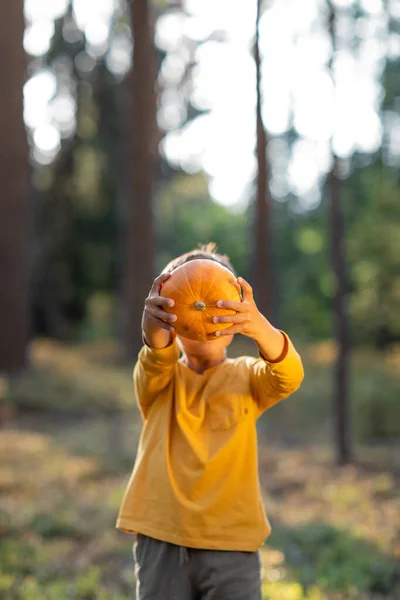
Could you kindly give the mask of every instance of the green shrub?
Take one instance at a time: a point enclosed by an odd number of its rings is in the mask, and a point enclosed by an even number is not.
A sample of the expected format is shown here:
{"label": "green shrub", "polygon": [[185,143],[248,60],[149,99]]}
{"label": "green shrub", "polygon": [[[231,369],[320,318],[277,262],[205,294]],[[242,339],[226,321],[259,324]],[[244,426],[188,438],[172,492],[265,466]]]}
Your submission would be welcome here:
{"label": "green shrub", "polygon": [[71,538],[82,538],[82,529],[77,525],[70,522],[62,516],[40,513],[35,515],[34,519],[30,523],[31,530],[42,537],[49,539],[62,537]]}
{"label": "green shrub", "polygon": [[357,373],[353,378],[352,392],[353,404],[352,418],[357,439],[363,442],[386,441],[398,438],[400,427],[400,405],[399,398],[400,380],[392,376],[383,369],[377,370],[366,369],[365,373]]}
{"label": "green shrub", "polygon": [[339,592],[347,599],[355,588],[360,595],[365,594],[370,597],[376,594],[384,598],[397,598],[396,593],[400,593],[400,568],[392,557],[384,554],[374,546],[361,539],[352,536],[347,532],[330,526],[322,521],[303,525],[295,529],[287,529],[279,528],[273,532],[267,544],[277,546],[284,551],[288,565],[293,568],[297,578],[305,590],[317,586],[320,590]]}
{"label": "green shrub", "polygon": [[42,582],[34,576],[0,575],[0,600],[128,600],[130,597],[113,590],[107,589],[101,580],[102,576],[100,568],[96,567],[92,567],[83,573],[78,575],[74,582],[65,578],[49,582]]}

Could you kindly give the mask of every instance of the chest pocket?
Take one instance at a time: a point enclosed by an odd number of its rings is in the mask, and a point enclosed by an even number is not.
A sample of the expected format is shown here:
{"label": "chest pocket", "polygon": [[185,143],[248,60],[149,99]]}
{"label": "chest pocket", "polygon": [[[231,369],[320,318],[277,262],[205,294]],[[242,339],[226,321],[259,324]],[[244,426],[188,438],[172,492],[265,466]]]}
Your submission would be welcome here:
{"label": "chest pocket", "polygon": [[238,395],[234,395],[230,396],[226,394],[220,394],[216,393],[209,401],[208,408],[210,427],[213,431],[226,431],[238,425],[244,418],[248,412],[244,405],[244,400]]}

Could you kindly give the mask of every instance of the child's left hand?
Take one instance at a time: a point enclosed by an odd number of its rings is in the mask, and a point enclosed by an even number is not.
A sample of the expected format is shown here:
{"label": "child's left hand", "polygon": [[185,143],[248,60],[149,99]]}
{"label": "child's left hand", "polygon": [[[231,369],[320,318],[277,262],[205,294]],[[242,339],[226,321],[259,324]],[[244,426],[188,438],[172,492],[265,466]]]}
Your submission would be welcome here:
{"label": "child's left hand", "polygon": [[253,290],[249,283],[240,276],[237,280],[244,292],[243,300],[239,302],[223,300],[219,300],[215,305],[219,308],[230,309],[236,311],[236,314],[224,316],[217,316],[213,317],[213,323],[232,323],[232,326],[226,329],[217,331],[209,336],[211,339],[216,336],[230,335],[238,333],[256,340],[260,335],[260,331],[264,329],[269,324],[265,317],[260,312],[257,307],[253,297]]}
{"label": "child's left hand", "polygon": [[213,317],[213,323],[232,323],[232,325],[226,329],[217,331],[209,336],[209,340],[221,336],[232,335],[238,333],[253,339],[258,346],[263,357],[267,360],[275,362],[279,361],[285,352],[286,342],[282,332],[273,327],[269,321],[259,311],[254,300],[252,288],[243,278],[239,277],[237,280],[244,292],[243,300],[239,302],[220,300],[216,303],[217,307],[235,310],[235,314],[224,316],[217,316]]}

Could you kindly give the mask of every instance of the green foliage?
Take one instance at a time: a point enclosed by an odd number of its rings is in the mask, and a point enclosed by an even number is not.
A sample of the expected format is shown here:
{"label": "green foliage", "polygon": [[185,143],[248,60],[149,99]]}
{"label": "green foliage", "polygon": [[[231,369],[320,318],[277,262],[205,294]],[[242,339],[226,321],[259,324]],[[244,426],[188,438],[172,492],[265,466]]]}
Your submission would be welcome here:
{"label": "green foliage", "polygon": [[398,250],[400,235],[400,208],[399,204],[400,186],[389,171],[371,168],[362,172],[359,177],[359,192],[363,199],[356,218],[350,227],[348,244],[353,286],[351,305],[353,328],[357,338],[363,341],[374,340],[376,345],[385,347],[395,340],[400,339],[400,319],[398,307],[400,302],[400,263]]}
{"label": "green foliage", "polygon": [[[84,346],[64,346],[57,342],[49,340],[31,344],[31,359],[35,367],[28,370],[12,382],[7,393],[7,400],[22,408],[38,410],[49,409],[56,411],[86,413],[113,412],[133,404],[132,379],[132,366],[122,363],[115,345],[103,346],[100,354],[96,354],[96,345],[92,346],[92,352]],[[110,362],[107,361],[107,353],[109,357],[111,348]]]}
{"label": "green foliage", "polygon": [[66,538],[81,537],[83,533],[81,528],[65,519],[64,515],[54,515],[43,513],[37,513],[31,523],[31,527],[32,531],[44,538],[48,539],[66,537]]}
{"label": "green foliage", "polygon": [[[348,272],[350,284],[350,306],[353,325],[352,338],[356,344],[384,344],[399,338],[400,325],[398,308],[400,289],[400,263],[397,250],[400,228],[399,184],[390,170],[380,171],[378,166],[372,166],[356,171],[342,184],[346,231],[346,245]],[[332,306],[335,284],[330,261],[330,239],[328,214],[324,203],[312,212],[300,214],[292,212],[288,203],[274,203],[274,237],[276,268],[276,283],[279,309],[278,324],[305,339],[325,339],[332,336]],[[214,203],[209,199],[205,177],[177,175],[159,194],[156,207],[158,242],[158,271],[172,258],[196,246],[200,242],[217,241],[221,251],[230,255],[238,272],[251,279],[251,207],[240,215]]]}
{"label": "green foliage", "polygon": [[368,597],[375,594],[386,599],[400,590],[400,569],[395,560],[385,555],[377,548],[363,540],[350,535],[345,531],[330,526],[323,522],[315,522],[306,524],[294,530],[289,531],[276,527],[269,542],[272,546],[277,547],[284,551],[288,564],[293,566],[295,572],[305,590],[315,586],[325,591],[336,591],[342,593],[344,597],[351,596],[352,590],[357,590],[358,595]]}
{"label": "green foliage", "polygon": [[363,373],[363,369],[357,369],[352,378],[352,394],[355,399],[352,412],[355,432],[357,439],[371,442],[397,440],[399,433],[400,414],[399,393],[400,378],[393,377],[388,369],[383,369],[370,364],[368,370]]}
{"label": "green foliage", "polygon": [[34,566],[37,554],[35,547],[29,543],[21,544],[20,540],[14,539],[3,539],[0,545],[0,560],[1,568],[4,573],[18,573],[22,575],[31,575],[34,571]]}
{"label": "green foliage", "polygon": [[[32,181],[34,190],[33,237],[30,270],[32,312],[34,333],[68,340],[84,337],[89,340],[116,332],[119,318],[115,300],[121,274],[122,245],[119,240],[125,223],[120,198],[127,193],[127,166],[133,164],[127,155],[124,83],[107,69],[105,54],[89,59],[87,44],[73,17],[69,14],[57,21],[50,49],[43,59],[43,66],[49,66],[65,87],[69,73],[77,110],[77,128],[70,138],[63,139],[60,157],[50,165],[34,165]],[[399,305],[400,285],[399,264],[397,251],[400,222],[399,184],[396,166],[383,168],[380,155],[371,165],[372,157],[356,156],[352,160],[352,173],[342,184],[342,196],[345,215],[347,263],[351,289],[349,298],[353,327],[353,339],[356,344],[373,344],[384,347],[400,337]],[[330,260],[330,228],[326,202],[324,197],[321,205],[314,210],[302,213],[292,210],[291,202],[273,202],[273,239],[275,266],[275,290],[279,312],[277,325],[289,329],[303,339],[314,340],[330,338],[332,334],[332,299],[335,287]],[[155,188],[154,210],[157,234],[157,271],[172,258],[202,242],[217,241],[222,252],[229,253],[238,272],[250,279],[252,272],[252,205],[242,214],[211,202],[205,175],[185,175],[172,169],[161,155]],[[388,59],[383,66],[383,109],[394,113],[399,93],[398,60]],[[108,44],[127,27],[129,16],[126,10],[117,10],[113,16]],[[92,317],[92,307],[101,295],[114,307],[104,321],[94,324]],[[198,110],[185,98],[186,122],[196,117]],[[169,11],[169,2],[159,0],[153,4],[158,16]],[[155,48],[158,68],[166,54],[159,48]],[[85,58],[93,62],[93,70],[80,70]],[[390,18],[390,30],[398,34],[398,20]],[[353,17],[363,19],[363,10],[354,8]],[[65,39],[66,21],[74,42]],[[190,84],[191,72],[189,67],[184,76]],[[31,65],[34,70],[42,64],[35,59]],[[295,138],[292,131],[288,136],[289,142]]]}
{"label": "green foliage", "polygon": [[[119,108],[122,86],[105,67],[104,58],[98,58],[91,72],[80,72],[76,58],[88,57],[84,38],[73,18],[69,15],[58,21],[50,50],[44,58],[45,63],[66,86],[66,72],[71,76],[71,94],[76,97],[77,119],[76,131],[63,141],[59,158],[50,165],[34,165],[32,180],[35,200],[32,227],[35,250],[32,254],[30,285],[34,333],[65,340],[75,338],[86,316],[88,304],[94,293],[115,291],[117,283],[117,265],[119,257],[117,216],[118,212],[118,180],[121,176],[120,149],[122,145],[122,116]],[[70,44],[63,35],[66,21],[70,30],[75,27],[76,41]],[[124,17],[116,16],[112,25],[117,29]]]}
{"label": "green foliage", "polygon": [[262,588],[263,594],[263,600],[327,600],[327,596],[322,592],[316,588],[305,591],[299,583],[293,582],[277,582],[273,583],[265,583]]}
{"label": "green foliage", "polygon": [[12,576],[0,574],[0,599],[9,600],[123,600],[128,600],[130,596],[108,589],[101,581],[101,570],[97,567],[91,567],[81,574],[78,574],[75,580],[71,582],[68,578],[58,578],[54,581],[48,582],[40,582],[36,577],[32,575],[25,577]]}
{"label": "green foliage", "polygon": [[158,245],[157,272],[161,270],[171,259],[196,247],[201,243],[212,241],[216,242],[220,247],[221,253],[229,255],[235,269],[245,277],[249,275],[249,234],[245,214],[233,214],[226,208],[216,204],[210,199],[207,188],[207,181],[203,175],[189,176],[179,176],[175,177],[159,194],[156,205],[156,218]]}
{"label": "green foliage", "polygon": [[[302,349],[301,353],[304,364],[306,376],[302,385],[295,395],[284,402],[279,404],[269,413],[265,423],[260,424],[270,435],[291,441],[310,439],[320,442],[332,437],[333,391],[334,372],[333,365],[335,355],[334,344],[322,343]],[[351,394],[351,426],[355,441],[363,444],[395,441],[400,432],[400,406],[398,400],[398,391],[400,383],[398,375],[399,363],[398,358],[385,357],[376,352],[359,351],[352,352],[350,360],[351,366],[350,378]]]}

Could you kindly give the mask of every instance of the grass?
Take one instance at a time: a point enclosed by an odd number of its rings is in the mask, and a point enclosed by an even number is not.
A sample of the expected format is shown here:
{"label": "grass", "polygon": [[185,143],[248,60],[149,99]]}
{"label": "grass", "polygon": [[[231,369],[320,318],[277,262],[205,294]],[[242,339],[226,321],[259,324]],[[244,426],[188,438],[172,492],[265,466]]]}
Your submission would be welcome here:
{"label": "grass", "polygon": [[[135,586],[131,553],[132,538],[114,528],[116,516],[129,473],[111,475],[100,459],[77,456],[60,448],[58,437],[9,428],[2,432],[0,447],[0,534],[0,597],[9,600],[42,600],[131,598]],[[396,598],[400,592],[398,563],[400,548],[396,530],[400,495],[397,478],[388,472],[375,473],[356,466],[342,469],[332,466],[332,457],[326,449],[288,450],[274,445],[260,449],[260,473],[266,508],[274,530],[262,551],[265,599],[274,600],[312,600]]]}
{"label": "grass", "polygon": [[[132,598],[135,580],[132,559],[132,537],[114,529],[117,513],[132,467],[141,427],[132,392],[131,370],[118,355],[113,344],[92,344],[75,347],[40,341],[33,345],[31,368],[25,375],[0,387],[7,418],[0,437],[0,600],[125,600]],[[274,531],[262,550],[264,599],[273,600],[394,600],[400,599],[399,476],[399,451],[392,439],[400,421],[394,400],[398,381],[393,374],[392,357],[380,358],[358,354],[353,357],[354,430],[357,441],[357,464],[344,468],[335,467],[330,441],[330,401],[328,393],[333,348],[322,345],[304,350],[306,378],[303,390],[262,417],[259,423],[260,454],[259,468],[266,509]],[[232,348],[232,355],[254,351],[242,341]],[[385,418],[375,425],[380,410]]]}
{"label": "grass", "polygon": [[266,491],[265,503],[272,523],[273,532],[267,543],[268,548],[274,550],[272,564],[266,566],[267,576],[271,581],[264,586],[270,590],[279,583],[283,586],[296,585],[301,592],[292,592],[295,598],[341,598],[346,599],[397,598],[400,593],[400,571],[398,565],[400,550],[398,534],[399,516],[398,512],[399,498],[398,478],[388,471],[376,472],[353,466],[342,468],[332,466],[332,458],[325,448],[314,448],[307,451],[279,451],[275,459],[262,454],[260,468]]}
{"label": "grass", "polygon": [[119,355],[117,346],[112,342],[106,342],[77,345],[65,345],[53,340],[40,340],[31,344],[30,353],[30,366],[25,373],[9,383],[7,393],[3,394],[12,405],[21,409],[34,411],[49,410],[62,413],[97,414],[101,412],[109,414],[128,408],[135,403],[132,388],[132,366],[124,363]]}

